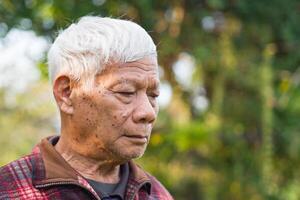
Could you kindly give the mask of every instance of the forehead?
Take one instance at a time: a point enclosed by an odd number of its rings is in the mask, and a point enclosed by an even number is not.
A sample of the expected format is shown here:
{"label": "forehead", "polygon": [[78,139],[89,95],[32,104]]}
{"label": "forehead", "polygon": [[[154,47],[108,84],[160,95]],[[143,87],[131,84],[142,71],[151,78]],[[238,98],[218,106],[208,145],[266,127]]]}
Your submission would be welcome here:
{"label": "forehead", "polygon": [[159,83],[158,67],[156,58],[144,58],[139,60],[131,62],[124,63],[118,64],[114,64],[110,66],[107,67],[106,70],[101,73],[99,79],[97,78],[100,81],[108,82],[118,84],[118,83],[139,82],[151,82],[151,85],[155,84],[155,85]]}
{"label": "forehead", "polygon": [[118,65],[115,66],[118,68],[131,67],[135,67],[139,68],[144,71],[156,71],[158,67],[157,62],[157,58],[155,57],[147,57],[134,61],[130,62],[122,63]]}

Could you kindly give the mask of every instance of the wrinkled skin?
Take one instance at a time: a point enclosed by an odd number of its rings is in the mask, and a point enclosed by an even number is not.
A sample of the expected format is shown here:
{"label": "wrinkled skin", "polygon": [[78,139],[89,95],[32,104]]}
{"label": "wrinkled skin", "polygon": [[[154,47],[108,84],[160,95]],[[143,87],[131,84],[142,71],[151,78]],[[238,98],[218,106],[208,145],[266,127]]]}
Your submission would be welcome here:
{"label": "wrinkled skin", "polygon": [[119,64],[115,64],[109,67],[100,74],[96,76],[93,86],[87,89],[80,84],[73,87],[69,94],[70,106],[69,110],[61,109],[62,119],[62,139],[66,141],[72,150],[83,156],[97,160],[110,160],[122,163],[131,159],[142,156],[149,141],[152,128],[158,113],[158,107],[156,98],[159,94],[159,83],[157,61],[155,57],[147,57],[134,62]]}

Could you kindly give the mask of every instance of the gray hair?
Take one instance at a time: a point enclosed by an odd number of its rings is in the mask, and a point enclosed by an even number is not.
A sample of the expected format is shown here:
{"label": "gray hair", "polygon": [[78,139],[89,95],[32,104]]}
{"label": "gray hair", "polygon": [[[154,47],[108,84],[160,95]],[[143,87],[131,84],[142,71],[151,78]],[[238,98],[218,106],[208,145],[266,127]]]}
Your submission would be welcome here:
{"label": "gray hair", "polygon": [[86,76],[95,75],[101,72],[109,62],[131,62],[147,56],[157,56],[156,47],[152,39],[146,31],[142,27],[135,23],[130,21],[105,17],[87,16],[81,18],[77,23],[73,23],[66,29],[60,33],[49,50],[48,57],[49,76],[52,83],[60,74],[67,74],[76,80],[79,80]]}

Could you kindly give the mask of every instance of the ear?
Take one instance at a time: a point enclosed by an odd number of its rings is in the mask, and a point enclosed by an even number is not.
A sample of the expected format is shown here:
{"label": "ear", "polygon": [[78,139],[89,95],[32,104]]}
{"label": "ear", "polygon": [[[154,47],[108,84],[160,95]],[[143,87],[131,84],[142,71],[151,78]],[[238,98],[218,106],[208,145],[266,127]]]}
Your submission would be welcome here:
{"label": "ear", "polygon": [[56,100],[58,106],[61,112],[66,113],[64,114],[72,115],[74,111],[71,98],[70,99],[73,87],[72,89],[71,85],[71,80],[69,76],[63,75],[64,76],[59,76],[54,82],[53,86],[53,90],[54,96]]}

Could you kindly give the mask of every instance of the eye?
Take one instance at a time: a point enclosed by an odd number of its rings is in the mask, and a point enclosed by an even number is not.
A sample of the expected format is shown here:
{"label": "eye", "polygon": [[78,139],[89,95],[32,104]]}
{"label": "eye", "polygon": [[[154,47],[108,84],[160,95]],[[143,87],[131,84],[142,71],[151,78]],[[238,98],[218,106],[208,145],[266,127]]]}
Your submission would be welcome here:
{"label": "eye", "polygon": [[118,94],[122,95],[121,96],[127,97],[131,97],[136,93],[134,92],[118,92]]}
{"label": "eye", "polygon": [[156,93],[149,93],[148,96],[155,99],[160,95]]}

